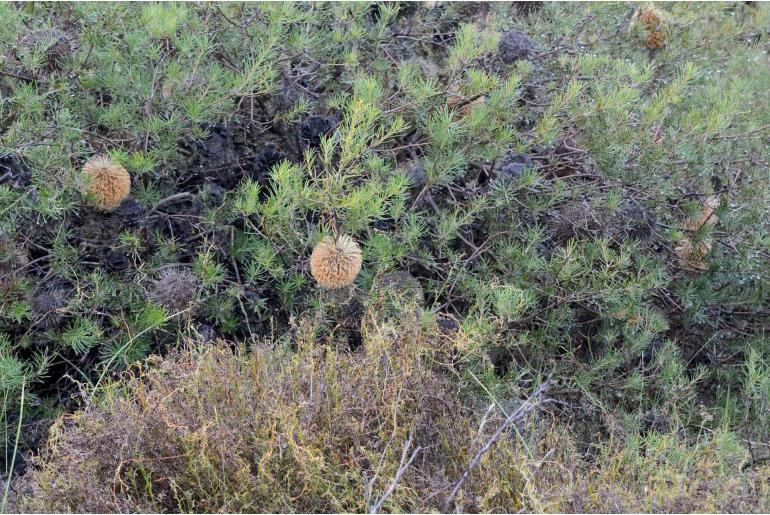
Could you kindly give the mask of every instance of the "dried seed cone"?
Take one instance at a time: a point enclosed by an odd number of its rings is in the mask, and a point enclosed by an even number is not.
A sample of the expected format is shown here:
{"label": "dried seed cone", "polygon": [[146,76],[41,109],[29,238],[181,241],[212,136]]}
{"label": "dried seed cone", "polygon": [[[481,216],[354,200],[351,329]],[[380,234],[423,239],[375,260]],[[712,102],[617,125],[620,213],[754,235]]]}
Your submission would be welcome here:
{"label": "dried seed cone", "polygon": [[192,274],[186,270],[177,268],[173,268],[163,271],[154,283],[150,293],[150,298],[165,308],[171,314],[192,311],[198,301],[200,290],[199,280]]}
{"label": "dried seed cone", "polygon": [[350,237],[346,235],[341,235],[335,239],[327,237],[317,244],[312,253],[310,262],[312,275],[322,287],[330,289],[338,289],[351,284],[361,269],[362,257],[359,245]]}
{"label": "dried seed cone", "polygon": [[52,68],[56,68],[60,66],[66,56],[72,52],[72,40],[66,33],[54,28],[41,28],[28,33],[20,40],[20,46],[30,48],[40,47],[43,52],[43,56],[45,60],[45,64]]}
{"label": "dried seed cone", "polygon": [[124,167],[116,163],[106,156],[94,156],[85,165],[82,172],[82,181],[81,190],[88,198],[88,203],[95,208],[105,211],[112,211],[119,207],[123,200],[129,196],[131,183],[129,174]]}
{"label": "dried seed cone", "polygon": [[32,308],[38,322],[41,327],[47,329],[58,327],[64,320],[63,310],[67,305],[69,300],[70,292],[64,288],[53,287],[38,293],[32,298]]}

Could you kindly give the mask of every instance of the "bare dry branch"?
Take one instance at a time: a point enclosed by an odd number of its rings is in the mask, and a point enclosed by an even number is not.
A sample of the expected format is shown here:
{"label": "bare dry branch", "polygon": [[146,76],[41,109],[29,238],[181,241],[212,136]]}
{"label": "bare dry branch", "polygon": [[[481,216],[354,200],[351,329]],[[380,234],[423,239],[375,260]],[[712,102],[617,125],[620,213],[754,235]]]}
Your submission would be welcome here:
{"label": "bare dry branch", "polygon": [[521,404],[515,411],[511,413],[487,442],[476,454],[455,485],[452,491],[446,500],[444,506],[447,511],[449,507],[472,472],[478,465],[481,459],[500,438],[503,434],[512,424],[522,422],[533,410],[548,401],[542,398],[546,392],[553,386],[554,382],[550,377],[547,380],[540,384],[530,397]]}
{"label": "bare dry branch", "polygon": [[411,429],[408,440],[404,444],[399,467],[389,487],[377,501],[369,507],[369,513],[374,514],[378,513],[384,504],[384,503],[392,494],[406,471],[423,448],[421,446],[417,446],[407,460],[407,456],[408,452],[412,445],[413,440],[414,428]]}

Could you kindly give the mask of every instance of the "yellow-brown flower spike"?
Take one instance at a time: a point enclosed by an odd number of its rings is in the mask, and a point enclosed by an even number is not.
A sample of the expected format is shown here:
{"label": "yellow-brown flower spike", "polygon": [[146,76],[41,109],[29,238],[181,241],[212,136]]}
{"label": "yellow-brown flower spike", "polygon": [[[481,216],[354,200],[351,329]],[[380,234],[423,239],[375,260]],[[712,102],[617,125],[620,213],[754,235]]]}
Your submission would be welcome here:
{"label": "yellow-brown flower spike", "polygon": [[650,49],[656,49],[663,46],[668,36],[668,28],[666,23],[663,18],[661,11],[653,8],[647,8],[636,12],[636,18],[643,28],[646,34],[646,39],[645,44]]}
{"label": "yellow-brown flower spike", "polygon": [[89,205],[103,211],[113,211],[129,196],[131,183],[130,176],[124,167],[116,163],[106,156],[94,156],[86,163],[82,171],[81,191],[87,198]]}
{"label": "yellow-brown flower spike", "polygon": [[702,270],[706,270],[710,267],[707,258],[713,246],[712,239],[707,239],[694,244],[688,237],[684,237],[675,248],[675,251],[681,259],[695,268]]}
{"label": "yellow-brown flower spike", "polygon": [[338,289],[351,284],[361,269],[362,257],[359,245],[350,237],[346,235],[341,235],[336,238],[326,237],[316,245],[312,253],[310,262],[312,275],[321,286],[328,289]]}
{"label": "yellow-brown flower spike", "polygon": [[697,217],[693,219],[685,221],[683,224],[683,228],[690,231],[697,231],[704,226],[714,226],[719,220],[718,216],[713,213],[718,209],[720,202],[719,197],[715,195],[709,195],[703,202]]}

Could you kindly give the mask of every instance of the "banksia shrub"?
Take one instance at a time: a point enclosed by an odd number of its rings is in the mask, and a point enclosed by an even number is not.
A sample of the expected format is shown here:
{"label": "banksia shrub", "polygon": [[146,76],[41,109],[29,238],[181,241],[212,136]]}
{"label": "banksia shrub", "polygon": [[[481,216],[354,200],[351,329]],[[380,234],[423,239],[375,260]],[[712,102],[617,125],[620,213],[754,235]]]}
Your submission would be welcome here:
{"label": "banksia shrub", "polygon": [[124,167],[116,163],[106,156],[94,156],[83,167],[81,190],[86,197],[89,205],[103,211],[112,211],[118,208],[122,202],[129,196],[131,183],[130,176]]}
{"label": "banksia shrub", "polygon": [[330,289],[338,289],[351,284],[361,269],[362,257],[359,245],[350,237],[346,235],[341,235],[336,238],[326,237],[316,245],[311,256],[311,274],[322,287]]}
{"label": "banksia shrub", "polygon": [[684,230],[692,231],[696,231],[705,226],[708,227],[714,226],[719,220],[718,216],[715,213],[719,205],[719,197],[715,195],[711,195],[705,199],[700,208],[696,217],[685,221],[682,226]]}

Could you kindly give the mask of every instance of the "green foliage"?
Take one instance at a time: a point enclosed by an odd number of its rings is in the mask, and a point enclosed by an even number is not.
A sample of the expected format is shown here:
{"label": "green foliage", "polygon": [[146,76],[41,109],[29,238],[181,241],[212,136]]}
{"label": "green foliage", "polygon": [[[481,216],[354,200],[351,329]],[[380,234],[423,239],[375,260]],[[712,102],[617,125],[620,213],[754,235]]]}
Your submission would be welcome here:
{"label": "green foliage", "polygon": [[[448,491],[501,420],[502,405],[479,406],[476,398],[460,395],[446,373],[452,367],[440,358],[452,345],[438,330],[433,319],[406,318],[394,326],[367,318],[363,351],[358,354],[338,353],[314,339],[315,328],[301,323],[294,351],[267,341],[250,351],[195,344],[135,371],[122,382],[106,385],[98,402],[52,427],[53,436],[31,471],[17,482],[19,511],[131,512],[362,512],[371,509],[393,484],[391,493],[383,498],[383,509],[395,512],[444,511]],[[675,435],[651,434],[600,444],[592,461],[578,453],[576,436],[552,427],[548,416],[535,418],[537,431],[507,433],[470,474],[458,502],[458,509],[490,512],[522,510],[543,512],[592,511],[611,505],[626,511],[761,511],[768,508],[768,466],[736,476],[733,471],[748,452],[734,433],[718,430],[689,444]],[[527,439],[537,433],[539,443],[530,447]],[[406,461],[413,452],[418,459]]]}
{"label": "green foliage", "polygon": [[[0,4],[0,358],[4,438],[17,429],[20,385],[28,384],[23,446],[35,446],[33,431],[59,412],[77,408],[81,398],[97,398],[105,381],[152,354],[169,352],[191,335],[240,342],[291,340],[300,320],[312,320],[324,343],[342,352],[360,353],[362,309],[382,309],[383,319],[417,311],[439,318],[454,339],[454,381],[465,396],[511,401],[550,374],[558,381],[559,423],[586,438],[585,447],[603,447],[605,435],[622,435],[621,444],[655,446],[654,432],[676,453],[699,452],[692,435],[732,435],[743,440],[757,464],[766,456],[770,375],[768,254],[770,246],[769,44],[770,8],[752,4],[660,4],[661,46],[650,50],[636,9],[650,6],[623,4],[545,4],[525,13],[517,4],[370,4],[366,3],[98,4]],[[308,272],[310,251],[324,236],[340,233],[353,237],[363,249],[363,268],[353,287],[334,293],[319,289]],[[131,200],[111,215],[88,210],[79,192],[80,170],[87,157],[104,152],[125,166],[132,176]],[[165,270],[189,271],[201,295],[181,314],[158,305],[153,290]],[[419,283],[421,301],[383,304],[377,285],[388,273],[403,273]],[[497,45],[512,27],[532,44],[528,55],[510,65],[501,59]],[[359,509],[340,497],[326,509]]]}

